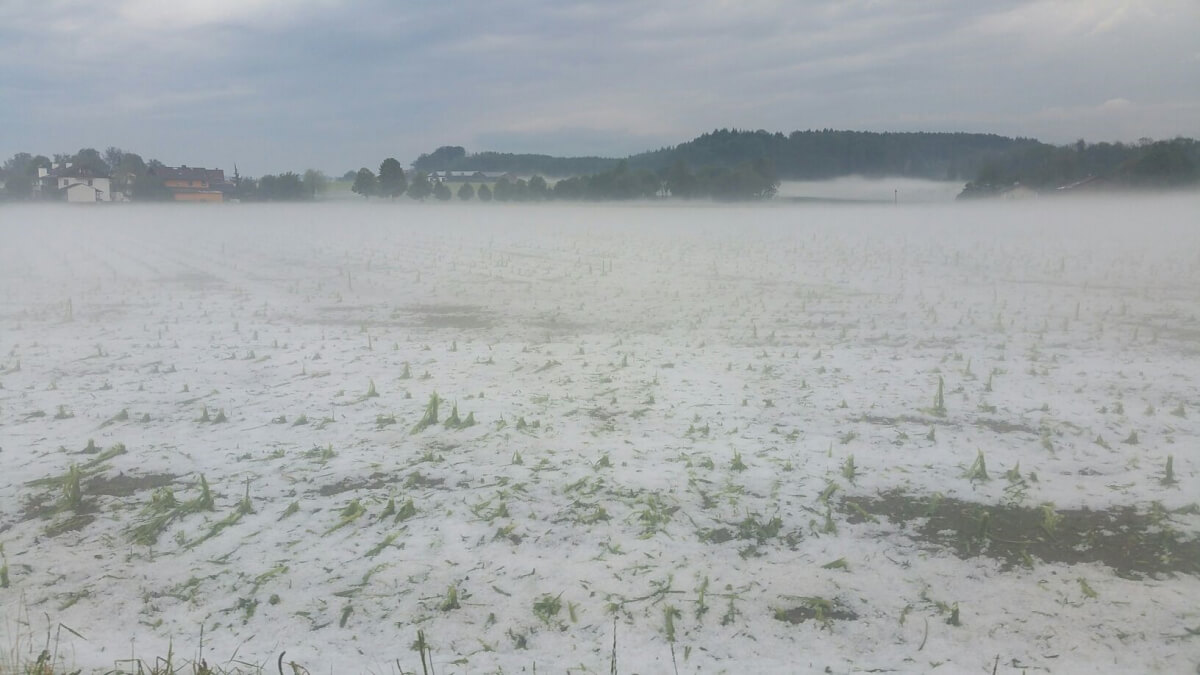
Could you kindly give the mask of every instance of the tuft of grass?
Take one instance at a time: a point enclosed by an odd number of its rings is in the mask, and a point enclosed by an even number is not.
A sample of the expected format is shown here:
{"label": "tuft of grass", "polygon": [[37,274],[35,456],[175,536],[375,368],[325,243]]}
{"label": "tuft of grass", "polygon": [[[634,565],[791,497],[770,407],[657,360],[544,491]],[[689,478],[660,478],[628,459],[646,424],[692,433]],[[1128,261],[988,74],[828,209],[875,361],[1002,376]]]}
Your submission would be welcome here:
{"label": "tuft of grass", "polygon": [[456,586],[451,585],[448,589],[446,597],[438,608],[442,611],[449,611],[457,609],[460,609],[460,605],[458,595],[458,591]]}
{"label": "tuft of grass", "polygon": [[[238,657],[236,653],[222,665],[211,664],[199,656],[192,660],[178,657],[173,642],[169,642],[166,654],[147,658],[135,654],[113,661],[116,668],[103,671],[109,673],[136,673],[140,675],[248,675],[263,675],[268,672],[264,666],[251,664]],[[0,655],[0,673],[7,675],[78,675],[84,671],[79,668],[68,667],[61,644],[63,630],[86,642],[86,637],[66,624],[59,623],[52,639],[47,629],[43,648],[33,657],[36,645],[34,635],[17,635],[10,650]],[[284,652],[279,655],[276,665],[280,673],[306,674],[310,671],[296,661],[284,661]],[[235,608],[242,611],[245,618],[252,617],[259,601],[241,598]],[[21,654],[28,650],[28,658]]]}
{"label": "tuft of grass", "polygon": [[843,464],[842,469],[842,474],[845,479],[853,485],[858,474],[853,455],[851,453],[847,458]]}
{"label": "tuft of grass", "polygon": [[936,415],[943,416],[946,414],[946,409],[944,399],[944,381],[943,377],[939,375],[938,380],[938,387],[934,399],[934,403],[931,412]]}
{"label": "tuft of grass", "polygon": [[770,520],[762,521],[755,515],[749,515],[738,524],[738,538],[746,540],[752,540],[760,544],[779,535],[783,524],[780,516],[773,516]]}
{"label": "tuft of grass", "polygon": [[217,522],[210,527],[209,531],[199,538],[187,544],[187,548],[193,548],[210,539],[214,538],[222,531],[227,528],[237,524],[245,514],[239,507],[223,519]]}
{"label": "tuft of grass", "polygon": [[837,534],[838,529],[832,515],[832,506],[827,504],[825,518],[825,522],[820,533],[827,534]]}
{"label": "tuft of grass", "polygon": [[[118,443],[81,465],[72,465],[72,469],[79,471],[79,479],[104,471],[107,467],[104,462],[112,458],[126,453],[126,448],[123,443]],[[61,490],[70,477],[70,471],[63,474],[28,481],[26,485],[30,487],[40,487],[53,488]]]}
{"label": "tuft of grass", "polygon": [[990,480],[986,466],[986,461],[982,450],[978,450],[976,458],[970,468],[965,472],[964,476],[972,481],[980,481],[985,482]]}
{"label": "tuft of grass", "polygon": [[456,429],[461,428],[463,421],[460,417],[458,411],[457,405],[456,403],[452,405],[452,410],[451,415],[447,417],[443,424],[446,429]]}
{"label": "tuft of grass", "polygon": [[735,471],[743,471],[747,469],[747,465],[743,461],[740,452],[735,450],[731,464],[731,469]]}
{"label": "tuft of grass", "polygon": [[1178,480],[1176,479],[1173,467],[1173,455],[1168,455],[1165,466],[1165,472],[1163,477],[1160,482],[1165,486],[1169,486],[1178,483]]}
{"label": "tuft of grass", "polygon": [[946,623],[951,626],[960,627],[961,625],[958,602],[955,602],[950,609],[950,616],[946,619]]}
{"label": "tuft of grass", "polygon": [[358,499],[354,499],[341,510],[339,521],[325,531],[322,536],[326,536],[339,529],[348,525],[366,513],[366,509],[362,505]]}
{"label": "tuft of grass", "polygon": [[1040,435],[1040,440],[1042,447],[1050,453],[1054,455],[1055,449],[1051,437],[1049,429],[1043,428]]}
{"label": "tuft of grass", "polygon": [[832,481],[828,481],[826,488],[818,495],[818,501],[827,505],[828,505],[832,496],[838,489],[838,484]]}
{"label": "tuft of grass", "polygon": [[664,630],[668,643],[673,644],[676,642],[676,632],[674,618],[682,616],[680,611],[672,605],[666,605],[664,608]]}
{"label": "tuft of grass", "polygon": [[[130,538],[136,544],[149,546],[156,543],[160,534],[174,521],[185,516],[202,511],[211,511],[215,509],[214,500],[207,482],[202,473],[200,477],[200,495],[186,502],[179,502],[171,488],[158,488],[152,495],[150,503],[143,509],[142,514],[146,518],[129,529]],[[248,483],[245,504],[239,508],[248,507]]]}
{"label": "tuft of grass", "polygon": [[647,539],[664,530],[671,521],[674,514],[679,510],[678,506],[668,504],[656,493],[650,493],[643,501],[644,507],[640,510],[633,513],[642,524],[642,531],[639,538]]}
{"label": "tuft of grass", "polygon": [[419,433],[425,429],[438,423],[439,418],[438,414],[439,398],[435,391],[430,397],[425,410],[423,417],[413,428],[411,432],[413,434]]}
{"label": "tuft of grass", "polygon": [[396,511],[394,522],[400,522],[414,517],[417,513],[413,500],[411,498]]}
{"label": "tuft of grass", "polygon": [[254,513],[249,491],[250,484],[248,479],[247,481],[243,498],[239,503],[237,509],[238,513],[242,515],[246,515]]}
{"label": "tuft of grass", "polygon": [[83,495],[80,481],[82,474],[78,466],[73,464],[65,476],[62,485],[62,494],[60,506],[60,510],[64,511],[69,510],[78,514],[83,505]]}
{"label": "tuft of grass", "polygon": [[534,602],[532,607],[533,613],[536,617],[548,626],[552,626],[561,610],[562,606],[561,598],[562,592],[557,595],[543,594]]}
{"label": "tuft of grass", "polygon": [[386,536],[383,541],[371,548],[364,556],[371,559],[393,544],[400,534],[399,532],[393,532]]}
{"label": "tuft of grass", "polygon": [[287,507],[278,519],[280,521],[286,518],[299,512],[300,506],[298,501],[294,501]]}
{"label": "tuft of grass", "polygon": [[1063,518],[1056,509],[1053,503],[1048,503],[1041,505],[1042,519],[1041,527],[1045,533],[1051,537],[1055,537]]}
{"label": "tuft of grass", "polygon": [[1014,467],[1006,471],[1004,475],[1007,481],[1011,483],[1014,483],[1023,481],[1020,470],[1019,460]]}
{"label": "tuft of grass", "polygon": [[303,457],[316,460],[323,465],[338,454],[332,448],[331,443],[324,447],[315,446],[309,450],[304,452]]}
{"label": "tuft of grass", "polygon": [[204,474],[200,474],[200,484],[201,494],[194,500],[187,505],[188,512],[202,511],[211,511],[215,510],[215,505],[211,490]]}

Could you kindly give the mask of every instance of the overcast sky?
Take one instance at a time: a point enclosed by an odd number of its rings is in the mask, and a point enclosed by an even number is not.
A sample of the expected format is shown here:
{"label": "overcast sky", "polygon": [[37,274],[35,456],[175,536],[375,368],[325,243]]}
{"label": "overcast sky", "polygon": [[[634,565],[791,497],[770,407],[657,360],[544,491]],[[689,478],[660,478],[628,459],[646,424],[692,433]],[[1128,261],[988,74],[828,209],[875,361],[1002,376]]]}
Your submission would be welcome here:
{"label": "overcast sky", "polygon": [[394,156],[407,165],[419,154],[449,144],[487,150],[618,156],[688,140],[713,128],[973,131],[1028,136],[1055,143],[1200,135],[1200,0],[987,0],[597,0],[505,0],[400,2],[393,0],[0,0],[0,160],[20,151],[47,154],[114,145],[174,165],[234,167],[249,175],[316,168],[335,175]]}

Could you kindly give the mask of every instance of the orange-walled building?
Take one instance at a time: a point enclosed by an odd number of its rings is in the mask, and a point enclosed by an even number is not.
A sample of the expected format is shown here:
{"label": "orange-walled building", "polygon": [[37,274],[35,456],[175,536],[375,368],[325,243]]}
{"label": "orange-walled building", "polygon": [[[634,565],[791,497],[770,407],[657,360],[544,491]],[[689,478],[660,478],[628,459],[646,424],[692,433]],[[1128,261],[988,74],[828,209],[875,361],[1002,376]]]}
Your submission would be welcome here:
{"label": "orange-walled building", "polygon": [[155,174],[163,180],[165,187],[172,192],[174,201],[187,202],[210,202],[219,203],[225,201],[225,193],[231,186],[225,179],[223,170],[182,166],[178,167],[165,167],[155,170]]}

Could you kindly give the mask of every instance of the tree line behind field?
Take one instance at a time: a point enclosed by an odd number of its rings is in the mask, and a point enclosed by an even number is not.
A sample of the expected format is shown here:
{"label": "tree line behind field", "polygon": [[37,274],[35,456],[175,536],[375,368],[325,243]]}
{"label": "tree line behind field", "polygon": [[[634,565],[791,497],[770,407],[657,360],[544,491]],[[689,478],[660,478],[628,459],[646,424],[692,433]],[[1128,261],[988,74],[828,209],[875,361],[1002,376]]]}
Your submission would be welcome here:
{"label": "tree line behind field", "polygon": [[631,170],[664,171],[680,162],[697,170],[712,168],[731,169],[756,160],[769,160],[780,178],[788,180],[818,180],[853,175],[876,176],[904,176],[940,180],[965,180],[974,174],[989,157],[1039,145],[1035,139],[1001,137],[993,134],[845,131],[832,129],[797,131],[788,134],[759,130],[717,129],[680,144],[631,155],[623,159],[592,157],[555,157],[543,155],[485,152],[469,154],[460,146],[444,146],[421,156],[412,165],[416,171],[502,171],[560,177],[594,174],[612,170],[623,160]]}
{"label": "tree line behind field", "polygon": [[1167,140],[1155,141],[1145,138],[1133,144],[1103,142],[1090,144],[1080,140],[1071,145],[1055,146],[1040,144],[1018,152],[990,158],[965,187],[961,198],[986,197],[1017,184],[1040,190],[1067,188],[1090,179],[1102,179],[1110,189],[1172,189],[1200,187],[1200,141],[1183,137]]}
{"label": "tree line behind field", "polygon": [[971,182],[974,189],[997,189],[1019,183],[1044,191],[1090,178],[1104,178],[1112,185],[1132,187],[1186,187],[1200,184],[1200,142],[1186,137],[1155,141],[1145,138],[1134,143],[1077,141],[1066,145],[1052,145],[1030,138],[1012,138],[991,134],[818,130],[796,131],[790,134],[720,128],[681,144],[618,159],[482,152],[469,154],[461,146],[444,146],[415,160],[413,168],[424,171],[501,171],[548,176],[596,175],[614,170],[622,161],[631,172],[647,170],[660,175],[681,164],[699,174],[721,169],[732,170],[749,162],[769,161],[778,177],[785,180],[822,180],[854,175],[871,177],[900,176],[937,180]]}
{"label": "tree line behind field", "polygon": [[364,167],[353,174],[352,191],[368,199],[373,196],[394,199],[404,194],[420,202],[430,197],[447,202],[453,197],[466,201],[477,198],[481,201],[519,202],[561,200],[584,201],[602,201],[648,199],[672,197],[687,199],[711,199],[723,201],[740,201],[771,198],[777,191],[779,180],[770,161],[761,158],[731,167],[707,167],[695,173],[681,160],[664,170],[630,169],[628,162],[620,161],[610,170],[562,179],[552,183],[536,174],[527,179],[502,176],[493,183],[479,182],[477,189],[469,182],[461,182],[455,191],[445,179],[433,179],[424,171],[415,171],[410,179],[397,160],[388,157],[380,166],[378,175]]}
{"label": "tree line behind field", "polygon": [[[403,195],[419,201],[449,199],[512,202],[562,200],[602,201],[678,197],[688,199],[749,200],[773,197],[779,182],[771,162],[761,158],[731,167],[704,167],[694,173],[683,161],[657,172],[646,169],[631,169],[627,162],[617,161],[611,169],[552,182],[536,174],[528,178],[503,176],[499,180],[451,185],[420,170],[407,174],[398,160],[389,157],[380,164],[378,174],[365,167],[342,178],[352,182],[351,191],[365,198],[376,197],[394,199]],[[172,201],[173,195],[159,174],[168,166],[156,159],[145,161],[139,154],[111,146],[103,153],[89,147],[72,154],[60,153],[50,157],[19,152],[3,163],[4,199],[21,200],[32,198],[40,170],[69,164],[89,176],[110,178],[113,191],[138,202]],[[264,175],[258,178],[241,175],[235,166],[233,174],[227,178],[233,189],[227,196],[245,202],[314,200],[330,188],[331,180],[318,170]]]}
{"label": "tree line behind field", "polygon": [[[1011,138],[990,134],[813,130],[788,133],[718,129],[681,144],[619,158],[575,157],[488,152],[468,153],[460,146],[445,146],[419,156],[408,173],[396,158],[385,159],[376,172],[365,167],[341,177],[361,197],[488,201],[615,200],[666,198],[729,200],[767,199],[773,196],[781,180],[827,179],[850,175],[911,177],[966,182],[963,197],[1000,194],[1017,184],[1044,191],[1086,182],[1106,188],[1200,188],[1200,142],[1190,138],[1089,143],[1084,141],[1058,146],[1027,138]],[[38,193],[39,170],[69,163],[93,176],[111,178],[112,190],[136,201],[167,201],[173,196],[156,173],[164,163],[111,146],[102,152],[92,148],[49,156],[18,152],[0,166],[0,199],[25,200]],[[240,175],[236,166],[224,189],[226,196],[243,202],[314,200],[331,188],[334,182],[317,169],[253,177]],[[506,174],[501,179],[482,178],[481,174]]]}
{"label": "tree line behind field", "polygon": [[[156,159],[144,160],[141,155],[110,146],[103,153],[93,148],[84,148],[75,153],[57,153],[50,157],[23,152],[18,152],[4,162],[0,169],[4,184],[4,190],[0,197],[16,201],[29,199],[34,195],[40,169],[50,170],[56,165],[69,165],[91,176],[111,179],[113,193],[123,193],[133,201],[171,201],[173,195],[156,172],[168,166]],[[300,174],[293,172],[266,175],[256,178],[240,175],[236,168],[230,180],[234,187],[232,196],[243,201],[301,201],[314,199],[329,188],[330,180],[321,171],[309,169]]]}

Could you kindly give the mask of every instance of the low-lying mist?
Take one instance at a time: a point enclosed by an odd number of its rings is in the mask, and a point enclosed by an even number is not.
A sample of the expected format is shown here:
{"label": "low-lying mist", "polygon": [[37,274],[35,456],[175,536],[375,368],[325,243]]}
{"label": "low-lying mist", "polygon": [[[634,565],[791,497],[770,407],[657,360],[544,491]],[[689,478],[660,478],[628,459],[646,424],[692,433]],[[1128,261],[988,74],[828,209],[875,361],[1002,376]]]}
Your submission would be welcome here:
{"label": "low-lying mist", "polygon": [[903,177],[868,177],[855,175],[828,180],[808,181],[782,181],[777,197],[822,200],[834,200],[880,202],[891,202],[895,200],[907,203],[952,202],[964,186],[964,181],[936,181]]}

